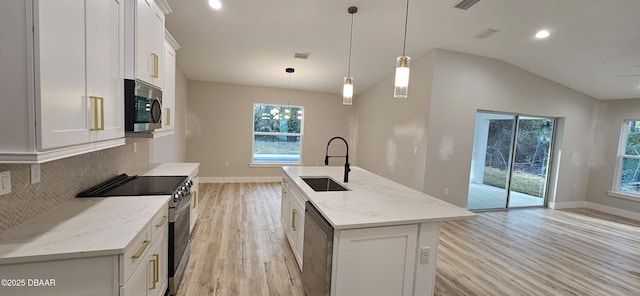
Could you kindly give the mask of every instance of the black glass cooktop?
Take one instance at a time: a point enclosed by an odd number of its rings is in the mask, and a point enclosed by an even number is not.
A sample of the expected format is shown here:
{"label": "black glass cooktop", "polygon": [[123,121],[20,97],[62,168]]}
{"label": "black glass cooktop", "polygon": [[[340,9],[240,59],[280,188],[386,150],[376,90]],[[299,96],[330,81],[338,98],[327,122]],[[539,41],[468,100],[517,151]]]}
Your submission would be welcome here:
{"label": "black glass cooktop", "polygon": [[95,197],[118,196],[156,195],[166,195],[174,193],[178,188],[181,185],[187,180],[187,176],[129,176],[125,174],[121,174],[82,192],[77,195],[77,197]]}

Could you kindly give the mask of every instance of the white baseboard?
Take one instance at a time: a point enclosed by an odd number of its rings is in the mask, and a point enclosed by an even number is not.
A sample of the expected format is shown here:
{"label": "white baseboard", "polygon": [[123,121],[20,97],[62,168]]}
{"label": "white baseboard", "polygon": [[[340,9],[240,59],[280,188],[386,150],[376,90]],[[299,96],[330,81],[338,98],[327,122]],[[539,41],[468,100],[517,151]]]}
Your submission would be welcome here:
{"label": "white baseboard", "polygon": [[282,176],[265,176],[259,177],[261,176],[251,177],[204,177],[200,176],[199,180],[200,183],[250,183],[273,182],[282,182]]}
{"label": "white baseboard", "polygon": [[618,216],[626,218],[640,221],[640,213],[630,211],[622,209],[606,206],[599,204],[589,202],[588,208],[599,211]]}
{"label": "white baseboard", "polygon": [[557,209],[578,208],[588,208],[588,202],[584,201],[578,201],[574,202],[559,202],[561,203],[550,202],[548,203],[548,207],[552,209]]}
{"label": "white baseboard", "polygon": [[556,209],[581,208],[587,208],[614,215],[626,218],[640,221],[640,213],[630,211],[613,207],[603,205],[591,202],[583,201],[578,201],[576,202],[571,202],[555,203],[549,202],[549,208]]}

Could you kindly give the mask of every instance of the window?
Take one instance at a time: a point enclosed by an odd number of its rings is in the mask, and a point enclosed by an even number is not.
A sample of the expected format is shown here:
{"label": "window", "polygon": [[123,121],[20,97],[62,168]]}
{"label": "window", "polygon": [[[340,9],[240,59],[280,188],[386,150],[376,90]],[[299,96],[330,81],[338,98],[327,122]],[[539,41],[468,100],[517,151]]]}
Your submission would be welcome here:
{"label": "window", "polygon": [[253,127],[253,149],[252,164],[278,164],[283,163],[288,164],[301,162],[302,149],[303,123],[303,107],[297,106],[262,104],[255,103],[253,107],[254,122]]}
{"label": "window", "polygon": [[623,125],[618,155],[616,180],[615,181],[613,191],[619,193],[640,197],[640,121],[632,120],[626,120]]}

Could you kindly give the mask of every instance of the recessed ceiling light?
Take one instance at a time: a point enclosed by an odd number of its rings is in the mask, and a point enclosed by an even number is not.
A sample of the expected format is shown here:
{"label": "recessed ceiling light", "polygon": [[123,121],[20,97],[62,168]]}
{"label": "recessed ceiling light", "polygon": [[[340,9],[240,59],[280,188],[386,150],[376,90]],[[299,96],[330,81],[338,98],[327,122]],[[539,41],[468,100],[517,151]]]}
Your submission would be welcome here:
{"label": "recessed ceiling light", "polygon": [[220,9],[222,6],[222,4],[220,0],[209,0],[209,3],[208,1],[209,6],[213,8],[214,9]]}
{"label": "recessed ceiling light", "polygon": [[544,39],[550,36],[550,35],[549,31],[545,30],[541,30],[537,32],[535,36],[538,39]]}

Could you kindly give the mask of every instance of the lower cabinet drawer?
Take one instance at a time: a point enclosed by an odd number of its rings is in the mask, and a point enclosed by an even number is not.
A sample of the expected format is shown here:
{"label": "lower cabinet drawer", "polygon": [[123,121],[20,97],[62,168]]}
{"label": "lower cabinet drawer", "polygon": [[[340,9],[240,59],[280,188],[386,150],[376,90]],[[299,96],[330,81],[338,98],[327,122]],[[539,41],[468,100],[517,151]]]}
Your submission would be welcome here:
{"label": "lower cabinet drawer", "polygon": [[128,282],[130,282],[130,278],[136,269],[144,259],[147,250],[150,246],[151,242],[151,235],[148,227],[145,227],[143,231],[142,230],[125,251],[125,253],[120,256],[120,264],[121,268],[120,273],[120,286],[124,286]]}
{"label": "lower cabinet drawer", "polygon": [[153,218],[152,217],[150,225],[151,237],[151,241],[156,240],[161,233],[162,228],[166,231],[166,226],[168,222],[168,205],[165,205],[162,210],[155,214]]}
{"label": "lower cabinet drawer", "polygon": [[[148,247],[140,259],[140,263],[136,266],[125,285],[120,287],[120,296],[164,296],[168,286],[168,253],[168,239],[166,233],[157,237]],[[167,231],[167,226],[161,230]]]}

